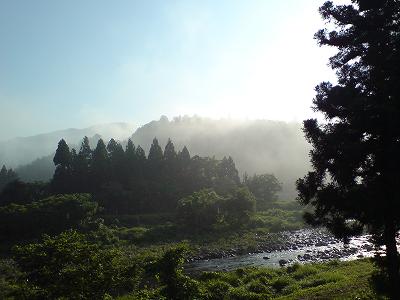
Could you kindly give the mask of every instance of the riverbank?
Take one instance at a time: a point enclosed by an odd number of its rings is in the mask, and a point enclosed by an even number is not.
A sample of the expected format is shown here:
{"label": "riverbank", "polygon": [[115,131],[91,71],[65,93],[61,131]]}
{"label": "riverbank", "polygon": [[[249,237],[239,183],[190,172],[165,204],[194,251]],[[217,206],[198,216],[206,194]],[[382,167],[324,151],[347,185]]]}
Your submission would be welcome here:
{"label": "riverbank", "polygon": [[[289,231],[266,235],[258,238],[263,241],[255,246],[256,251],[245,253],[241,253],[243,248],[232,248],[226,251],[220,249],[214,252],[208,252],[204,255],[193,254],[185,268],[190,272],[231,270],[242,267],[257,266],[279,267],[296,263],[322,262],[336,259],[343,260],[351,260],[375,256],[375,249],[369,240],[371,236],[367,235],[356,237],[350,239],[348,244],[344,244],[341,240],[334,238],[327,230],[321,229],[309,228],[293,231]],[[208,247],[207,251],[212,251]]]}
{"label": "riverbank", "polygon": [[[370,259],[364,259],[346,262],[333,261],[326,263],[316,263],[303,265],[297,264],[284,268],[264,268],[260,267],[240,268],[233,271],[205,272],[191,278],[191,283],[198,287],[196,299],[235,300],[251,300],[274,299],[284,300],[295,299],[378,299],[382,300],[387,298],[376,290],[373,279],[377,269]],[[117,298],[121,300],[129,300],[138,299],[137,294]]]}

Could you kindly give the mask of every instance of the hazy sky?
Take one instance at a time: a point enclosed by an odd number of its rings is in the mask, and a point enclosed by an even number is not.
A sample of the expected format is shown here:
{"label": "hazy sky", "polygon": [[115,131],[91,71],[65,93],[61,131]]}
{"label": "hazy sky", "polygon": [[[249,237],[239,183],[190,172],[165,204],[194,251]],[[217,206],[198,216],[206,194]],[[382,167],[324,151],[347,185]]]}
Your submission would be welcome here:
{"label": "hazy sky", "polygon": [[310,106],[314,93],[313,88],[319,81],[333,79],[333,74],[326,65],[331,50],[319,48],[313,38],[315,31],[323,26],[317,9],[324,1],[308,0],[272,1],[268,0],[152,1],[82,1],[0,0],[0,140],[72,127],[83,127],[97,123],[127,121],[141,125],[164,114],[170,117],[187,114],[213,117],[260,118],[300,121],[311,114]]}

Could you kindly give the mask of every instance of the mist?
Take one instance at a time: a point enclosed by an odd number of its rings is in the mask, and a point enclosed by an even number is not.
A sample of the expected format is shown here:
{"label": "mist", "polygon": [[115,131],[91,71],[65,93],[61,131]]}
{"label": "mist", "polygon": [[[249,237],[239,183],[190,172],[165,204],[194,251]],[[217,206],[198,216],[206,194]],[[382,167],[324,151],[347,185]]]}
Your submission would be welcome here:
{"label": "mist", "polygon": [[269,120],[255,120],[213,119],[194,116],[177,117],[171,120],[164,116],[158,121],[153,121],[137,129],[131,138],[134,143],[142,146],[147,153],[154,136],[158,139],[161,145],[165,146],[169,137],[173,141],[177,149],[181,149],[186,144],[191,155],[208,156],[215,156],[218,160],[225,156],[232,156],[241,175],[245,173],[252,174],[273,173],[283,184],[281,198],[292,199],[296,197],[295,181],[306,174],[310,167],[308,155],[310,147],[303,135],[300,123],[296,122],[273,121]]}
{"label": "mist", "polygon": [[83,129],[70,129],[23,138],[17,138],[0,144],[0,164],[15,168],[21,179],[29,181],[42,180],[48,180],[53,176],[54,168],[52,160],[58,141],[63,137],[71,148],[79,149],[83,137],[88,135],[93,149],[100,137],[107,143],[112,137],[125,145],[129,137],[136,145],[140,145],[147,153],[154,137],[158,139],[163,148],[170,137],[177,150],[181,150],[183,146],[187,146],[191,155],[208,156],[221,159],[225,156],[232,156],[241,177],[246,173],[250,175],[255,174],[272,173],[279,179],[283,187],[280,198],[285,199],[294,199],[297,194],[295,187],[295,181],[306,174],[309,168],[308,152],[310,148],[303,136],[300,123],[279,121],[263,120],[214,119],[196,116],[179,116],[170,120],[163,115],[159,120],[150,122],[136,129],[133,125],[125,123],[115,123],[99,125]]}
{"label": "mist", "polygon": [[20,137],[4,141],[0,141],[0,165],[4,164],[8,167],[15,168],[28,164],[37,159],[46,156],[52,155],[55,151],[58,143],[60,139],[64,138],[71,147],[78,147],[83,137],[85,136],[92,137],[99,136],[106,140],[112,138],[112,137],[119,140],[125,139],[135,131],[135,125],[127,123],[110,123],[108,124],[104,124],[94,125],[88,128],[78,129],[73,128],[46,133],[25,137]]}

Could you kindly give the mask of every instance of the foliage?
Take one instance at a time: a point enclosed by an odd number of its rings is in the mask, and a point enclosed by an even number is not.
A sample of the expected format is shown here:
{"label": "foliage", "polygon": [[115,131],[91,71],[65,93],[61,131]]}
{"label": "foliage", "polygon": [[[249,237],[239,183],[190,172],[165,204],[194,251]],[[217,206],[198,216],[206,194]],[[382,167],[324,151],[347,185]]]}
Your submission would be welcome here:
{"label": "foliage", "polygon": [[161,293],[168,299],[175,300],[188,300],[195,299],[199,294],[198,282],[183,273],[183,264],[185,260],[185,255],[188,250],[188,246],[181,244],[171,249],[167,250],[161,259],[157,263],[156,267],[159,272],[158,275],[160,282],[163,286]]}
{"label": "foliage", "polygon": [[373,289],[369,281],[376,270],[370,261],[364,260],[334,264],[319,264],[297,265],[291,266],[285,269],[252,268],[240,269],[228,272],[206,272],[201,274],[198,280],[200,287],[203,291],[204,299],[323,299],[385,299],[385,297],[378,295]]}
{"label": "foliage", "polygon": [[10,204],[0,208],[0,240],[12,239],[26,237],[24,238],[36,237],[44,233],[50,233],[48,234],[58,233],[70,228],[78,228],[86,218],[93,216],[96,212],[97,208],[97,203],[93,201],[90,195],[86,194],[71,194],[67,195],[59,195],[50,197],[24,205],[14,204]]}
{"label": "foliage", "polygon": [[277,179],[273,174],[263,174],[259,175],[255,174],[252,176],[248,176],[246,173],[244,177],[243,183],[252,193],[256,199],[256,206],[257,210],[264,210],[268,208],[270,204],[278,200],[277,192],[281,191],[282,189],[281,183]]}
{"label": "foliage", "polygon": [[182,199],[178,203],[177,212],[177,216],[181,223],[189,230],[193,230],[197,232],[203,230],[209,230],[216,226],[215,225],[225,223],[229,225],[243,225],[247,224],[255,210],[255,198],[247,188],[237,188],[229,195],[225,197],[219,195],[211,189],[204,189],[194,193],[191,195]]}
{"label": "foliage", "polygon": [[2,192],[3,188],[9,183],[13,181],[18,179],[18,177],[16,173],[11,169],[7,169],[5,165],[4,164],[0,170],[0,192]]}
{"label": "foliage", "polygon": [[98,245],[89,243],[84,236],[74,231],[66,231],[55,237],[44,236],[42,242],[15,247],[15,258],[21,268],[27,275],[30,285],[38,287],[40,292],[41,299],[56,299],[60,298],[79,299],[101,299],[109,293],[113,293],[121,289],[130,289],[133,287],[131,281],[134,277],[134,267],[129,265],[123,260],[120,252],[116,249],[107,250],[101,249]]}
{"label": "foliage", "polygon": [[19,204],[27,204],[50,196],[50,191],[48,183],[38,182],[28,183],[18,180],[14,180],[6,185],[3,190],[0,194],[0,206],[8,205],[12,203]]}
{"label": "foliage", "polygon": [[101,138],[93,152],[90,148],[88,140],[85,136],[78,154],[75,149],[70,150],[64,139],[60,141],[54,159],[56,167],[51,186],[53,193],[78,193],[85,192],[92,193],[98,202],[103,206],[107,213],[114,214],[132,214],[163,212],[171,212],[176,208],[178,200],[204,188],[212,188],[224,195],[231,193],[241,184],[234,161],[231,157],[220,160],[213,158],[195,156],[191,158],[188,149],[185,147],[177,154],[174,145],[170,139],[163,151],[156,138],[154,138],[147,159],[143,148],[136,146],[129,140],[125,151],[120,143],[111,138],[107,146]]}
{"label": "foliage", "polygon": [[0,262],[0,299],[39,299],[39,292],[37,288],[30,286],[26,280],[26,274],[21,271],[14,260],[10,259],[2,259]]}
{"label": "foliage", "polygon": [[234,190],[232,194],[228,196],[227,201],[225,201],[225,207],[227,214],[226,219],[229,224],[240,225],[246,224],[250,220],[250,216],[254,213],[256,201],[252,193],[245,187],[241,187]]}
{"label": "foliage", "polygon": [[305,178],[298,180],[299,199],[304,204],[310,204],[315,208],[313,212],[306,215],[307,222],[316,225],[325,225],[340,237],[360,233],[365,226],[386,246],[387,269],[391,282],[392,298],[400,298],[398,253],[396,246],[396,234],[400,228],[399,201],[398,187],[400,183],[399,169],[400,165],[400,100],[400,70],[396,67],[400,61],[400,28],[398,24],[400,5],[399,1],[383,1],[353,0],[351,5],[335,5],[329,0],[320,9],[321,16],[330,24],[315,35],[320,45],[337,47],[338,53],[330,58],[330,67],[336,71],[338,82],[334,85],[328,82],[322,82],[316,89],[317,94],[314,100],[314,109],[324,115],[325,122],[319,122],[315,119],[304,121],[304,131],[307,139],[312,144],[311,159],[313,170]]}
{"label": "foliage", "polygon": [[262,228],[268,230],[268,232],[277,232],[291,230],[295,230],[304,227],[303,216],[303,211],[301,210],[290,211],[279,209],[273,208],[256,214],[251,217],[249,223],[248,227],[253,228]]}
{"label": "foliage", "polygon": [[179,200],[177,210],[178,219],[190,230],[198,231],[199,230],[210,229],[215,224],[223,220],[222,207],[224,199],[220,196],[210,189],[203,189],[189,196]]}

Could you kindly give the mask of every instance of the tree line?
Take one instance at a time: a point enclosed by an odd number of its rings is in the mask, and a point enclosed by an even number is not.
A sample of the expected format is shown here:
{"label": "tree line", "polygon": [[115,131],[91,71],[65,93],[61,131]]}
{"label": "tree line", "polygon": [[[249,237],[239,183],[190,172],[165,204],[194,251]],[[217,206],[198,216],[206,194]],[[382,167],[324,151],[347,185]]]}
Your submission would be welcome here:
{"label": "tree line", "polygon": [[204,188],[211,188],[219,194],[224,195],[230,194],[237,188],[244,185],[254,192],[260,208],[265,207],[265,203],[276,199],[276,193],[282,188],[275,176],[269,174],[246,176],[242,183],[232,157],[225,157],[221,160],[211,157],[191,156],[186,146],[177,152],[173,142],[169,139],[163,151],[156,137],[154,138],[147,156],[141,145],[135,146],[130,138],[125,148],[118,142],[112,139],[106,145],[103,140],[99,139],[95,148],[91,149],[88,138],[84,137],[79,151],[70,148],[64,139],[60,140],[53,160],[56,167],[51,183],[51,190],[54,194],[77,193],[92,193],[106,211],[112,214],[143,213],[175,210],[178,204],[178,200]]}
{"label": "tree line", "polygon": [[12,170],[14,169],[7,169],[5,165],[3,165],[0,171],[0,191],[9,183],[17,179],[18,178],[17,174]]}

